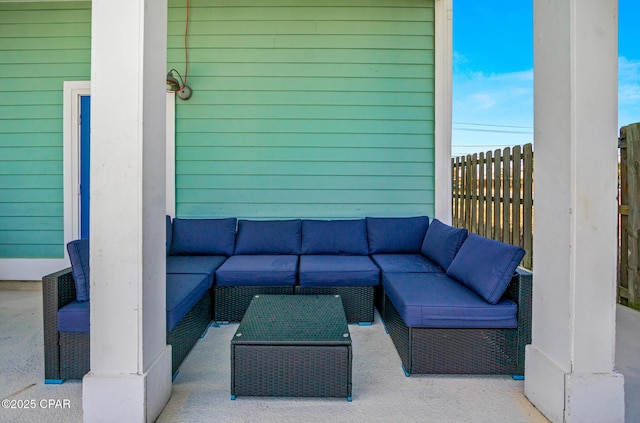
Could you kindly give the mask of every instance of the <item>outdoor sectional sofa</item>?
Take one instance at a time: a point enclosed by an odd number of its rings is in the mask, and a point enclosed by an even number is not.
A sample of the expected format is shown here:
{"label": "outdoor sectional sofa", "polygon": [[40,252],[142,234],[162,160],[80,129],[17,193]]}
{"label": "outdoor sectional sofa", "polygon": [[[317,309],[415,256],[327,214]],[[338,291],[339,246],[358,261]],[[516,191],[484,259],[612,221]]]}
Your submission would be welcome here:
{"label": "outdoor sectional sofa", "polygon": [[[520,248],[474,235],[423,216],[416,217],[327,220],[298,219],[290,220],[186,219],[167,217],[167,343],[172,345],[173,373],[211,322],[240,321],[254,295],[271,294],[303,295],[308,294],[340,295],[348,321],[367,325],[372,323],[375,303],[398,352],[406,373],[523,374],[524,346],[530,341],[531,275],[517,268],[524,252]],[[45,350],[45,379],[51,383],[80,378],[89,370],[89,293],[88,240],[78,240],[67,245],[73,267],[43,278]]]}

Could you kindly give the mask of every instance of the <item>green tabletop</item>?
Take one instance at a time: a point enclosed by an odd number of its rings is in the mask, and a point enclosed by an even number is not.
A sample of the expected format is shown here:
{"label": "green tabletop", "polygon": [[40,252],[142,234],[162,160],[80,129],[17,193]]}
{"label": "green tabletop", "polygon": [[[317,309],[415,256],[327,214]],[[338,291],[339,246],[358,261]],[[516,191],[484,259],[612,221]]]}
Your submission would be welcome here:
{"label": "green tabletop", "polygon": [[252,300],[231,342],[234,345],[264,344],[275,345],[351,345],[351,339],[341,298],[337,295],[256,295]]}

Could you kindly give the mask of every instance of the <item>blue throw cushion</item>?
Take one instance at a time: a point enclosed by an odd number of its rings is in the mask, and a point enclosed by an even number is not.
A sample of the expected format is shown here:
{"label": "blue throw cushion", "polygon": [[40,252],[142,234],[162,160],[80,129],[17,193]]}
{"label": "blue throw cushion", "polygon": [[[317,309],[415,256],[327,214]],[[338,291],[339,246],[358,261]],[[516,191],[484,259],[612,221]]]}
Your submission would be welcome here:
{"label": "blue throw cushion", "polygon": [[368,247],[366,231],[366,223],[364,219],[357,220],[331,220],[327,221],[319,220],[302,220],[302,254],[356,255],[368,255]]}
{"label": "blue throw cushion", "polygon": [[178,325],[182,319],[204,295],[209,295],[210,281],[210,277],[202,274],[167,274],[166,279],[166,328],[169,332]]}
{"label": "blue throw cushion", "polygon": [[259,221],[240,220],[238,223],[238,230],[235,250],[235,254],[245,254],[252,255],[265,254],[270,255],[274,254],[299,255],[301,250],[301,220]]}
{"label": "blue throw cushion", "polygon": [[380,269],[366,256],[313,255],[300,256],[299,285],[307,287],[358,286],[377,286],[380,282]]}
{"label": "blue throw cushion", "polygon": [[376,254],[371,256],[373,260],[380,268],[384,272],[415,273],[429,273],[438,272],[443,273],[444,271],[440,266],[420,254]]}
{"label": "blue throw cushion", "polygon": [[461,282],[474,291],[488,302],[494,304],[499,301],[511,280],[515,270],[524,256],[525,252],[521,247],[515,246],[498,241],[485,238],[475,234],[470,234],[447,270],[447,274]]}
{"label": "blue throw cushion", "polygon": [[170,253],[171,246],[172,242],[172,232],[173,230],[172,225],[172,221],[171,216],[167,215],[166,216],[166,254],[169,255]]}
{"label": "blue throw cushion", "polygon": [[420,217],[394,218],[377,218],[367,217],[366,220],[368,241],[370,254],[380,254],[389,253],[393,254],[406,253],[419,253],[429,224],[429,218],[425,216]]}
{"label": "blue throw cushion", "polygon": [[221,219],[179,219],[177,218],[173,220],[173,229],[171,250],[171,254],[178,255],[222,255],[229,256],[234,253],[236,226],[237,219],[233,218]]}
{"label": "blue throw cushion", "polygon": [[449,328],[517,328],[517,305],[510,300],[502,299],[496,304],[490,304],[471,290],[443,273],[384,273],[382,281],[384,291],[408,327]]}
{"label": "blue throw cushion", "polygon": [[90,325],[90,301],[73,301],[57,311],[57,329],[59,332],[82,333],[89,333]]}
{"label": "blue throw cushion", "polygon": [[468,233],[466,229],[462,228],[456,228],[445,224],[434,218],[426,232],[421,251],[423,255],[439,265],[443,270],[447,269],[458,252],[467,237]]}
{"label": "blue throw cushion", "polygon": [[297,278],[298,256],[294,255],[233,255],[226,262],[215,271],[216,286],[292,286],[296,284]]}
{"label": "blue throw cushion", "polygon": [[76,292],[76,300],[81,301],[89,301],[90,282],[89,261],[89,239],[81,239],[72,241],[67,244],[67,248],[72,268],[72,272],[75,284]]}

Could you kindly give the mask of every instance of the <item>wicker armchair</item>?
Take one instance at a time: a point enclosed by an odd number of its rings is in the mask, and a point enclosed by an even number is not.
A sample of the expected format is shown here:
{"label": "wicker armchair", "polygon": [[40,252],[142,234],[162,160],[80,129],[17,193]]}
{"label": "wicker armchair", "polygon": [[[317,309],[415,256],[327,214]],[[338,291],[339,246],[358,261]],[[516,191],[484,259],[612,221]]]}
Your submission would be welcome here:
{"label": "wicker armchair", "polygon": [[[76,296],[76,290],[72,274],[71,267],[43,277],[43,313],[44,335],[45,383],[61,383],[67,379],[81,379],[90,369],[90,333],[75,333],[59,332],[57,328],[57,314],[59,309],[75,300]],[[207,294],[187,313],[176,327],[167,333],[167,344],[172,345],[172,372],[175,376],[178,368],[197,341],[207,329],[211,321],[211,295]]]}

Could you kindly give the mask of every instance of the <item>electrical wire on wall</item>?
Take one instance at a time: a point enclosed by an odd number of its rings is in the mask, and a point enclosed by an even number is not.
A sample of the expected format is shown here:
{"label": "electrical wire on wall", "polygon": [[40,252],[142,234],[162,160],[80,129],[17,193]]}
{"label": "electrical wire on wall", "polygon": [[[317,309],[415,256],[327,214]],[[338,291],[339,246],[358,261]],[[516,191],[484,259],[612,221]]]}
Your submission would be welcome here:
{"label": "electrical wire on wall", "polygon": [[[185,65],[184,80],[181,74],[175,69],[171,69],[168,73],[166,83],[167,87],[167,91],[175,92],[180,99],[187,100],[192,96],[192,89],[187,85],[189,61],[188,50],[189,15],[189,0],[186,0],[185,15],[186,13],[185,22],[184,42],[185,60]],[[178,75],[179,81],[173,74],[174,72]]]}

